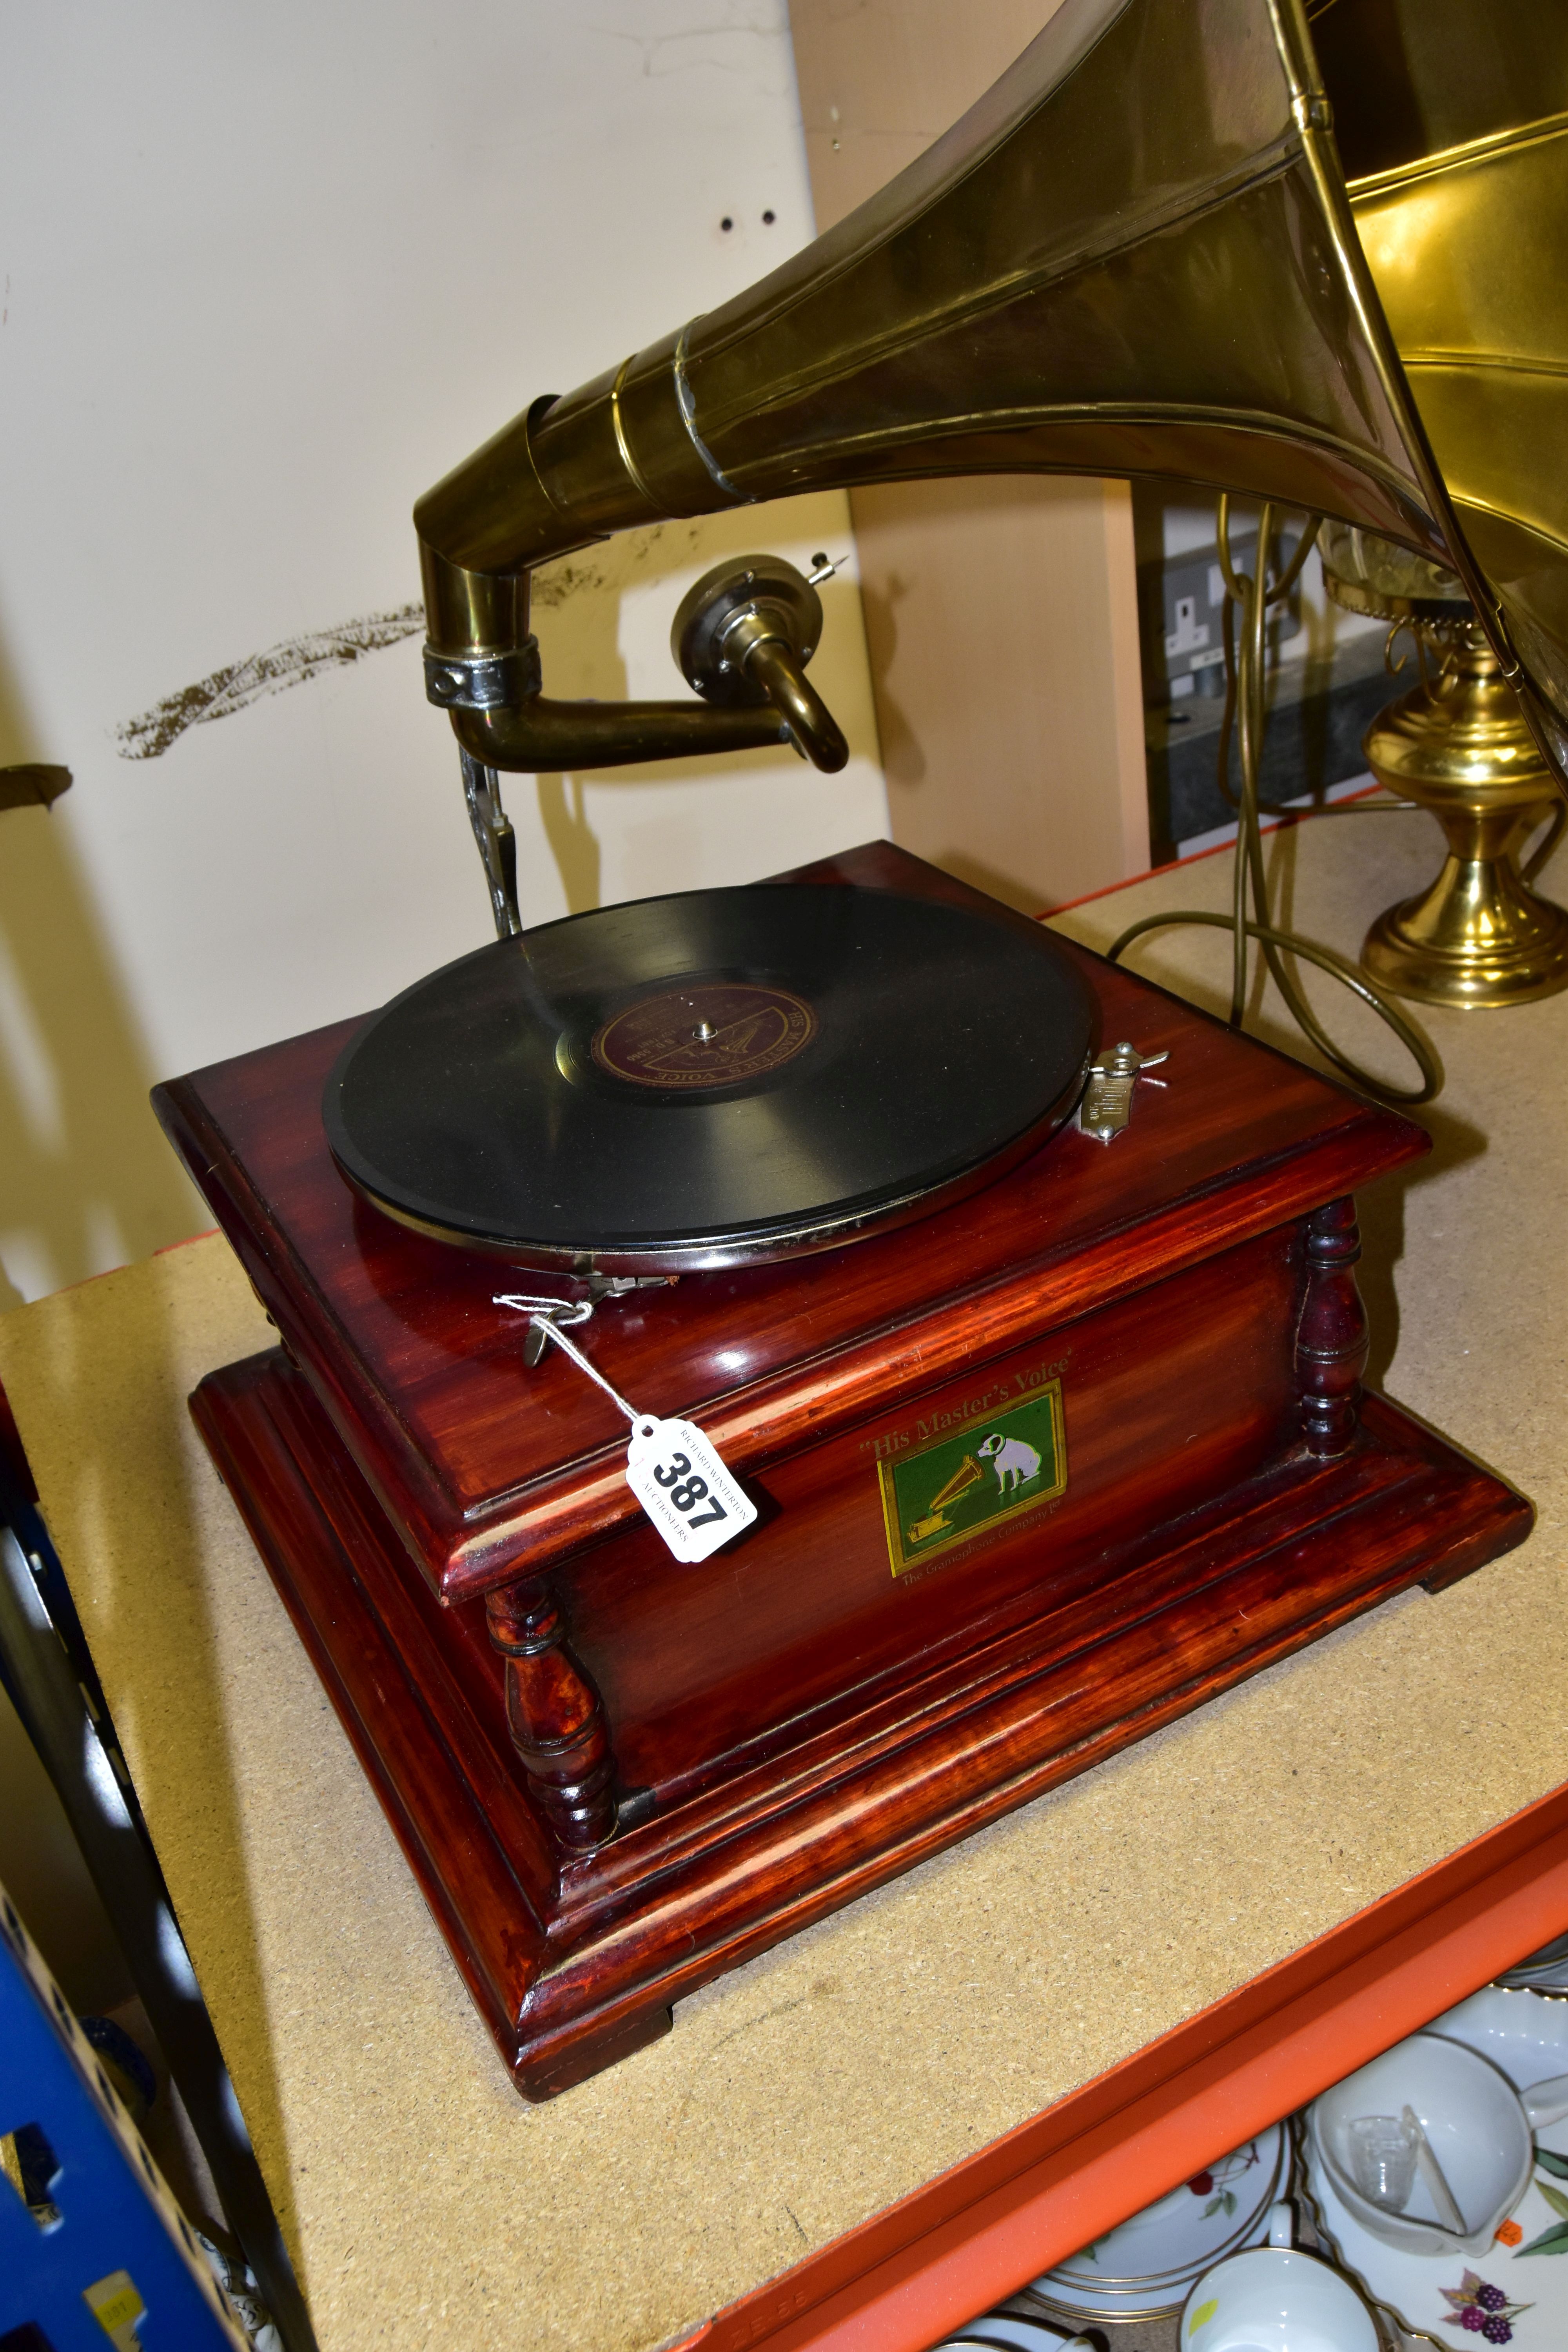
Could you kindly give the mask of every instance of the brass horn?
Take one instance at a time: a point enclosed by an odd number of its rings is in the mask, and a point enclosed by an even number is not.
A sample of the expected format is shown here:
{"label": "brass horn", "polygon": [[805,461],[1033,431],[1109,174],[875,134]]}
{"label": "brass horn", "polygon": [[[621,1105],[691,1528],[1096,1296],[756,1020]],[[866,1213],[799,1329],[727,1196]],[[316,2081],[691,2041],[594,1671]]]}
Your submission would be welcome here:
{"label": "brass horn", "polygon": [[[609,763],[801,736],[782,687],[746,677],[742,701],[600,705],[548,701],[527,619],[530,569],[620,530],[814,488],[920,476],[1037,471],[1158,477],[1202,483],[1337,519],[1453,571],[1559,774],[1568,764],[1568,336],[1510,231],[1524,207],[1534,253],[1561,254],[1568,221],[1568,116],[1542,120],[1541,100],[1568,106],[1568,10],[1475,0],[1331,0],[1319,12],[1328,88],[1301,0],[1068,0],[1022,57],[954,128],[870,201],[756,286],[563,398],[540,398],[419,501],[430,695],[451,713],[501,929],[515,929],[493,771]],[[809,631],[748,619],[742,586],[721,617],[773,647],[774,670],[796,688]],[[1331,87],[1367,164],[1352,187],[1334,142]],[[1462,338],[1434,336],[1456,273],[1463,279]]]}

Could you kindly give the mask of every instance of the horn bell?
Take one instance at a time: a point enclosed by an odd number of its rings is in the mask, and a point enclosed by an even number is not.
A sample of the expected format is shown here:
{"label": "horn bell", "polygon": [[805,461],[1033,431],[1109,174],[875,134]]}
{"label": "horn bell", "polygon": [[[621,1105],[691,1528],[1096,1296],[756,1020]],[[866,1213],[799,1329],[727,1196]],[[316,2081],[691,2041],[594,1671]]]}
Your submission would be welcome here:
{"label": "horn bell", "polygon": [[[1542,120],[1540,99],[1568,81],[1568,12],[1538,0],[1332,0],[1321,19],[1332,71],[1327,87],[1300,0],[1068,0],[1009,71],[934,147],[834,229],[748,290],[563,398],[536,402],[417,506],[433,646],[495,647],[527,601],[498,595],[495,583],[616,530],[806,490],[910,477],[1038,471],[1161,477],[1272,499],[1375,532],[1455,571],[1558,768],[1568,761],[1568,336],[1552,278],[1568,213],[1568,123]],[[1490,127],[1448,140],[1488,41],[1512,72],[1490,73]],[[1343,88],[1368,169],[1350,186],[1332,134],[1330,90]],[[1379,152],[1378,79],[1409,100]],[[1436,57],[1444,25],[1472,36]]]}

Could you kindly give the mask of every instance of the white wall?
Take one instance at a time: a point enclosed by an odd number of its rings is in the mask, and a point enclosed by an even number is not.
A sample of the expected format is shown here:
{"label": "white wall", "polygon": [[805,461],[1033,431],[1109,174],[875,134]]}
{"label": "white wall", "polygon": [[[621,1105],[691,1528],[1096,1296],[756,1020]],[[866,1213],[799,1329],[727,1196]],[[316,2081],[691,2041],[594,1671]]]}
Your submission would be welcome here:
{"label": "white wall", "polygon": [[[568,387],[745,285],[813,233],[784,0],[271,0],[262,8],[226,0],[3,0],[0,39],[0,760],[64,763],[76,783],[56,808],[0,814],[0,1259],[15,1292],[36,1297],[207,1223],[142,1106],[150,1081],[365,1007],[489,935],[447,723],[423,702],[416,638],[186,733],[159,760],[123,758],[114,729],[186,684],[289,637],[405,604],[418,595],[412,499],[535,394]],[[845,776],[820,779],[786,751],[591,778],[511,780],[529,919],[657,889],[748,879],[887,829],[853,579],[828,588],[829,633],[814,672],[856,750]],[[825,497],[617,541],[539,598],[547,689],[560,693],[679,693],[665,641],[682,583],[731,548],[849,551],[844,501]]]}

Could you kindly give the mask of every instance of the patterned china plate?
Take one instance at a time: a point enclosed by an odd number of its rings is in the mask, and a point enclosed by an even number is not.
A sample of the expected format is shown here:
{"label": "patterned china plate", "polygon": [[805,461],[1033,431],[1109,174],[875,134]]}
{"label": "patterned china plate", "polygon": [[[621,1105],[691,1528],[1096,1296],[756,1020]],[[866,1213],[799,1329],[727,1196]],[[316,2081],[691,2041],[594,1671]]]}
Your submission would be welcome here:
{"label": "patterned china plate", "polygon": [[1513,2345],[1519,2352],[1564,2352],[1568,2340],[1568,2124],[1556,2124],[1536,2134],[1536,2164],[1531,2182],[1502,2224],[1489,2253],[1480,2259],[1405,2252],[1373,2236],[1347,2211],[1309,2146],[1305,2167],[1306,2189],[1328,2249],[1353,2280],[1417,2342],[1446,2347],[1446,2352],[1481,2352],[1489,2345]]}
{"label": "patterned china plate", "polygon": [[1274,2126],[1034,2282],[1029,2292],[1068,2320],[1144,2317],[1179,2310],[1194,2281],[1217,2261],[1267,2237],[1269,2208],[1279,2194],[1288,2156],[1289,2137],[1285,2126]]}

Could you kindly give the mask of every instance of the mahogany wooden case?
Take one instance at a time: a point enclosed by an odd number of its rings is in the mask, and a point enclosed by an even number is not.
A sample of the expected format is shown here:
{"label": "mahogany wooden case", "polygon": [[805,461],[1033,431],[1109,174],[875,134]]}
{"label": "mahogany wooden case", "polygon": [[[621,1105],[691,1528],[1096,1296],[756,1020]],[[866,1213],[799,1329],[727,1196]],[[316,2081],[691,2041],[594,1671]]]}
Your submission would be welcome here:
{"label": "mahogany wooden case", "polygon": [[[1102,1037],[1170,1055],[1110,1145],[1068,1128],[984,1192],[900,1229],[784,1264],[704,1276],[606,1301],[575,1336],[638,1411],[698,1420],[761,1507],[758,1524],[700,1567],[677,1567],[624,1485],[625,1422],[556,1350],[525,1370],[519,1319],[491,1304],[505,1267],[400,1227],[354,1196],[325,1149],[321,1090],[351,1022],[160,1087],[158,1110],[279,1328],[281,1347],[203,1381],[192,1407],[520,2087],[546,2097],[667,2030],[674,1998],[1415,1580],[1445,1584],[1523,1538],[1530,1507],[1387,1402],[1360,1396],[1367,1335],[1354,1281],[1353,1188],[1427,1150],[1426,1133],[1066,942],[1100,1000]],[[968,1533],[921,1519],[931,1550],[907,1540],[908,1465],[952,1439],[997,1510]],[[786,878],[858,883],[985,905],[950,877],[880,844]],[[1035,1433],[1034,1496],[980,1450],[1011,1425]]]}

